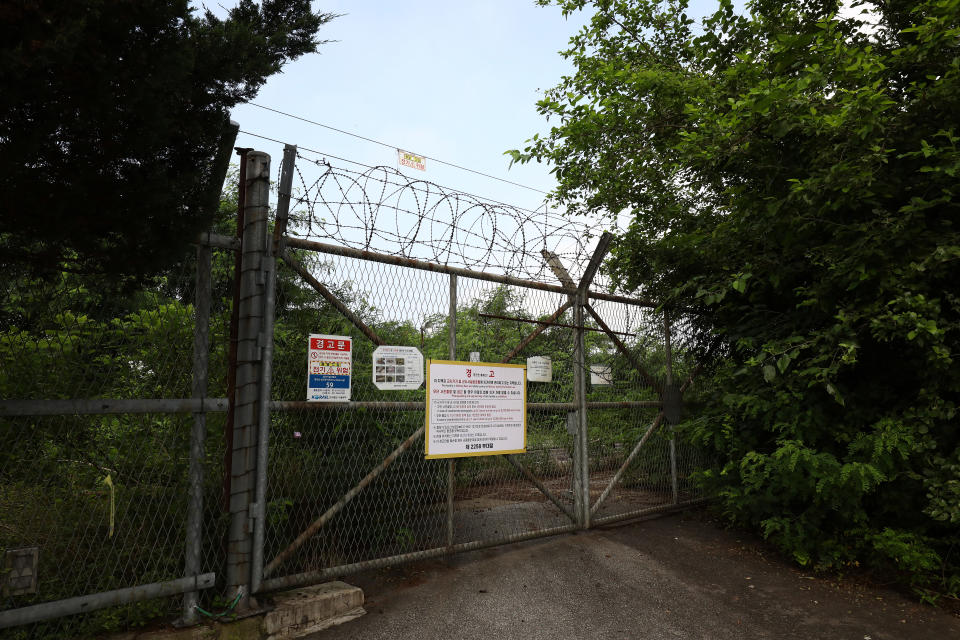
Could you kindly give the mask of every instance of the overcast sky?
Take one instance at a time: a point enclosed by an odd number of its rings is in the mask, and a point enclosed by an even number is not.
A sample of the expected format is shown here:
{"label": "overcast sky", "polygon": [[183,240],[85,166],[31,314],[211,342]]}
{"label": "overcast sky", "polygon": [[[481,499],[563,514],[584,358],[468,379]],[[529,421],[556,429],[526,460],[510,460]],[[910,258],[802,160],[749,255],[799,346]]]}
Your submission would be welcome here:
{"label": "overcast sky", "polygon": [[[398,1],[374,0],[324,0],[313,5],[320,10],[343,14],[323,28],[320,37],[333,40],[315,53],[287,65],[282,73],[270,79],[254,102],[413,151],[546,191],[555,186],[545,166],[508,167],[507,149],[522,147],[527,138],[549,126],[534,108],[542,89],[552,86],[572,68],[557,53],[584,22],[583,16],[565,20],[557,7],[537,7],[532,0]],[[233,118],[247,131],[367,164],[397,166],[396,151],[244,104],[234,110]],[[446,167],[428,160],[426,173],[404,170],[440,184],[529,208],[537,207],[544,195]],[[242,134],[237,145],[267,150],[276,161],[281,155],[281,146]]]}

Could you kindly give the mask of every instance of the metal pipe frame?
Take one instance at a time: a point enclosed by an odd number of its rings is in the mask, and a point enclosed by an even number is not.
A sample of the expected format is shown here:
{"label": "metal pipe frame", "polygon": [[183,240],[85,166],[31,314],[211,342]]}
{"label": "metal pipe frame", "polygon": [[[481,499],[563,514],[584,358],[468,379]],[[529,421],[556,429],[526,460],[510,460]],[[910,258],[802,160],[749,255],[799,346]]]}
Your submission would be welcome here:
{"label": "metal pipe frame", "polygon": [[354,574],[364,571],[392,566],[414,561],[430,559],[444,556],[450,553],[459,553],[519,542],[576,531],[578,526],[573,524],[506,536],[500,538],[456,544],[452,548],[445,546],[345,565],[265,580],[262,585],[262,591],[274,591],[314,584],[336,577]]}
{"label": "metal pipe frame", "polygon": [[[321,529],[344,507],[389,466],[405,451],[424,434],[426,425],[424,424],[363,478],[358,484],[340,498],[337,502],[318,518],[305,530],[286,548],[282,551],[264,568],[263,577],[269,576],[301,546]],[[268,588],[261,585],[261,589]]]}
{"label": "metal pipe frame", "polygon": [[[589,485],[584,486],[584,475],[581,470],[587,465],[587,453],[583,445],[584,441],[581,437],[585,423],[584,416],[586,408],[586,386],[585,377],[586,365],[584,359],[584,342],[582,329],[577,329],[574,341],[573,364],[573,392],[574,396],[573,409],[576,419],[576,427],[573,437],[573,446],[574,450],[572,476],[573,482],[574,510],[578,526],[585,528],[585,519],[584,514],[589,512]],[[575,324],[582,327],[583,311],[577,294],[573,308]]]}
{"label": "metal pipe frame", "polygon": [[[193,414],[193,427],[191,431],[189,467],[189,497],[186,530],[185,561],[184,576],[197,575],[201,570],[201,556],[203,508],[204,458],[206,434],[206,414],[202,411]],[[212,252],[209,246],[198,245],[197,250],[197,266],[195,296],[192,397],[202,401],[207,392],[209,364],[209,321],[212,286],[211,282]],[[186,591],[183,599],[182,622],[189,625],[196,621],[197,591]]]}
{"label": "metal pipe frame", "polygon": [[[448,458],[447,464],[446,526],[447,546],[452,551],[454,543],[454,507],[456,471],[454,458]],[[457,344],[456,338],[457,320],[457,277],[454,273],[449,278],[449,307],[448,330],[448,356],[451,361],[455,361]]]}
{"label": "metal pipe frame", "polygon": [[596,310],[590,305],[586,303],[585,307],[601,328],[614,343],[618,350],[626,357],[641,376],[646,384],[659,392],[659,387],[656,382],[629,350],[623,342],[617,337],[616,333],[609,328]]}
{"label": "metal pipe frame", "polygon": [[[665,357],[665,387],[670,387],[673,383],[671,329],[669,316],[665,311],[663,322]],[[673,426],[672,424],[670,428],[669,452],[671,471],[671,482],[673,501],[674,505],[679,502],[678,475],[677,469],[676,446],[676,439]]]}
{"label": "metal pipe frame", "polygon": [[[550,327],[557,327],[577,329],[582,329],[586,331],[599,332],[603,332],[603,329],[586,326],[578,326],[570,324],[554,322],[549,320],[541,320],[522,318],[512,316],[508,316],[496,314],[482,313],[477,313],[478,317],[504,320],[522,323],[544,325],[545,328]],[[632,337],[635,337],[636,334],[621,332],[611,332]]]}
{"label": "metal pipe frame", "polygon": [[236,251],[240,249],[240,242],[237,238],[211,232],[201,232],[197,237],[195,243],[202,246]]}
{"label": "metal pipe frame", "polygon": [[230,474],[229,512],[225,582],[228,598],[242,593],[238,606],[242,610],[249,608],[253,553],[252,519],[256,516],[256,499],[258,440],[264,337],[264,311],[267,283],[265,270],[268,266],[268,228],[271,157],[264,152],[254,151],[246,155],[247,170],[241,269],[239,273],[240,291],[235,398],[232,414],[234,418]]}
{"label": "metal pipe frame", "polygon": [[161,582],[158,582],[43,603],[15,609],[0,611],[0,629],[33,623],[65,616],[94,611],[106,608],[155,598],[166,597],[187,592],[211,588],[215,585],[216,573],[208,573]]}
{"label": "metal pipe frame", "polygon": [[615,514],[594,519],[592,523],[596,526],[600,526],[651,515],[673,512],[704,505],[710,502],[710,498],[699,498],[676,504],[666,504],[623,513],[619,514]]}
{"label": "metal pipe frame", "polygon": [[387,344],[375,332],[354,313],[347,308],[329,289],[318,280],[288,251],[284,251],[281,258],[309,284],[330,304],[360,330],[372,342],[378,346]]}
{"label": "metal pipe frame", "polygon": [[511,360],[525,348],[538,336],[550,326],[568,309],[572,306],[573,302],[569,300],[560,306],[557,311],[553,314],[544,322],[527,336],[506,356],[500,362],[507,363]]}
{"label": "metal pipe frame", "polygon": [[243,246],[243,233],[246,208],[247,178],[247,155],[254,149],[246,148],[236,148],[237,153],[240,157],[238,183],[236,229],[233,280],[231,291],[232,300],[230,314],[226,382],[226,394],[228,405],[224,430],[224,473],[222,483],[222,503],[224,512],[229,514],[233,457],[232,453],[233,449],[236,391],[237,351],[239,324],[239,313],[241,289],[241,273]]}
{"label": "metal pipe frame", "polygon": [[590,509],[591,514],[596,513],[599,508],[622,477],[626,470],[652,434],[662,422],[664,415],[662,411],[658,413],[657,417],[638,442],[625,461],[616,473],[607,486]]}
{"label": "metal pipe frame", "polygon": [[577,521],[576,515],[564,504],[537,478],[512,454],[508,454],[506,457],[509,463],[513,466],[546,497],[574,523]]}
{"label": "metal pipe frame", "polygon": [[[346,257],[441,273],[453,274],[464,277],[521,287],[546,291],[572,296],[577,294],[577,290],[558,285],[553,285],[510,276],[493,274],[462,268],[432,263],[411,258],[382,254],[293,237],[285,236],[286,246]],[[591,291],[587,297],[649,308],[657,308],[659,305],[652,301]]]}
{"label": "metal pipe frame", "polygon": [[[0,417],[15,417],[78,415],[151,414],[223,413],[227,411],[228,403],[226,398],[199,398],[171,399],[103,399],[97,398],[65,400],[0,400]],[[327,403],[320,403],[304,401],[269,401],[270,411],[350,411],[362,409],[392,411],[425,411],[425,401],[358,401]],[[587,409],[610,409],[657,408],[662,406],[659,400],[645,401],[587,401]],[[527,410],[537,412],[567,412],[575,410],[578,405],[573,402],[527,403]]]}
{"label": "metal pipe frame", "polygon": [[263,265],[265,286],[262,330],[263,338],[263,355],[261,361],[260,384],[258,391],[258,419],[257,468],[255,489],[254,524],[250,583],[251,593],[258,593],[263,574],[263,551],[265,536],[266,503],[270,424],[270,403],[272,384],[272,366],[273,362],[277,267],[276,258],[282,234],[286,232],[297,147],[287,144],[284,150],[273,238],[272,242],[268,244]]}
{"label": "metal pipe frame", "polygon": [[0,416],[9,417],[36,416],[137,414],[162,413],[176,414],[222,412],[227,411],[227,398],[128,399],[88,398],[77,399],[0,400]]}

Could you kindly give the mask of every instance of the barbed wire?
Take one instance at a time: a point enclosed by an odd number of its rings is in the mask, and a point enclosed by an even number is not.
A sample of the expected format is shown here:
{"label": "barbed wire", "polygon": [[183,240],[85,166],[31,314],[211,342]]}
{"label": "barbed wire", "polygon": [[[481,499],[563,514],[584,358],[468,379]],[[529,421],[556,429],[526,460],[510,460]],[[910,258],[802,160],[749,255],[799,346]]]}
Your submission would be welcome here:
{"label": "barbed wire", "polygon": [[600,222],[552,211],[547,201],[540,210],[531,210],[442,186],[428,180],[409,177],[395,168],[357,164],[357,169],[332,164],[326,155],[307,156],[302,148],[297,153],[296,176],[289,232],[293,235],[354,248],[470,269],[507,274],[543,282],[557,283],[540,252],[544,248],[557,254],[576,279],[591,256],[596,240],[605,228]]}

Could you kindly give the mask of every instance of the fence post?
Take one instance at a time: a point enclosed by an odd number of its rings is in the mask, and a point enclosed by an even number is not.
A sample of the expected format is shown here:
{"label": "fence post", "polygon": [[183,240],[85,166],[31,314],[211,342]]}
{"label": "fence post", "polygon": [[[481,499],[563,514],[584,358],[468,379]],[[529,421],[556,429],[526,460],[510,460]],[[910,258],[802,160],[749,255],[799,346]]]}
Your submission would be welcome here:
{"label": "fence post", "polygon": [[[457,278],[456,274],[451,274],[449,288],[448,348],[449,361],[456,360],[457,303]],[[452,550],[454,538],[454,526],[453,522],[454,510],[455,470],[455,458],[449,458],[447,468],[447,546]]]}
{"label": "fence post", "polygon": [[593,254],[582,275],[578,285],[574,310],[574,324],[576,328],[575,360],[575,399],[577,406],[577,441],[580,450],[579,463],[580,490],[582,494],[578,513],[580,526],[585,529],[590,529],[590,498],[589,451],[586,378],[587,372],[587,362],[585,342],[584,310],[589,301],[589,289],[613,239],[612,233],[604,232],[598,240]]}
{"label": "fence post", "polygon": [[[200,575],[201,570],[201,558],[203,503],[204,457],[206,433],[205,412],[201,411],[193,414],[193,424],[191,432],[189,467],[189,497],[187,521],[184,577]],[[209,245],[199,244],[197,248],[196,283],[195,293],[192,397],[202,399],[207,395],[209,361],[209,317],[212,292],[211,277],[212,251]],[[182,622],[187,625],[195,623],[198,591],[188,591],[184,593],[183,603]]]}
{"label": "fence post", "polygon": [[590,525],[589,460],[587,425],[587,391],[586,382],[587,368],[585,342],[583,292],[578,292],[574,308],[575,341],[574,350],[574,400],[577,407],[576,412],[574,471],[574,495],[575,501],[574,510],[581,528],[587,529]]}
{"label": "fence post", "polygon": [[272,243],[268,243],[264,260],[265,289],[263,319],[263,355],[261,365],[260,385],[258,391],[258,429],[256,490],[254,512],[256,518],[253,535],[251,578],[251,594],[259,592],[263,576],[264,558],[263,549],[264,545],[270,421],[270,408],[274,343],[274,329],[276,298],[276,279],[277,259],[282,253],[281,241],[286,229],[289,211],[295,161],[297,150],[295,145],[285,145],[281,176],[278,192],[277,210]]}
{"label": "fence post", "polygon": [[[673,385],[671,330],[669,316],[664,310],[664,325],[663,329],[664,333],[665,357],[665,393],[670,393]],[[671,478],[673,504],[679,504],[679,499],[676,452],[676,438],[673,424],[671,420],[670,431],[669,450],[670,454]]]}
{"label": "fence post", "polygon": [[257,435],[265,285],[264,266],[267,262],[266,243],[269,194],[270,156],[263,152],[253,151],[246,155],[246,188],[240,280],[240,295],[233,435],[231,465],[226,582],[228,598],[242,592],[240,607],[247,608],[249,604],[249,582],[251,578],[252,519],[256,517],[255,491],[257,452]]}

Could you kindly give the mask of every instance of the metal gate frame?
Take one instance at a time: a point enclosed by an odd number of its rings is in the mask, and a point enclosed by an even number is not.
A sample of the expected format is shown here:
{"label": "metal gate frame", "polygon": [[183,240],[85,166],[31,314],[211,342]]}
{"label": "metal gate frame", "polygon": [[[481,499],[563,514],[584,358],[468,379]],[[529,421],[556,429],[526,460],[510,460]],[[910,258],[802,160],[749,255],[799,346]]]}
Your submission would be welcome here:
{"label": "metal gate frame", "polygon": [[[544,252],[544,256],[561,283],[556,285],[344,247],[286,235],[296,151],[295,145],[285,145],[277,210],[272,244],[266,250],[264,321],[259,340],[263,350],[260,387],[256,498],[249,507],[255,523],[249,591],[254,594],[310,584],[356,572],[574,531],[648,514],[701,504],[703,499],[680,501],[678,489],[675,438],[670,439],[673,503],[599,518],[594,517],[652,434],[661,426],[665,417],[665,393],[676,404],[699,372],[698,367],[679,389],[673,385],[669,321],[665,314],[663,331],[667,360],[665,385],[659,386],[590,304],[593,299],[655,309],[657,303],[589,289],[613,237],[608,233],[603,234],[579,284],[575,285],[555,255]],[[304,530],[293,542],[268,562],[263,558],[267,460],[271,411],[347,411],[372,408],[397,411],[425,410],[425,402],[352,401],[343,403],[312,403],[304,401],[270,401],[271,362],[276,283],[275,259],[284,262],[375,345],[386,344],[378,334],[300,263],[290,249],[297,249],[449,275],[450,304],[448,325],[450,358],[455,360],[456,336],[457,278],[462,277],[566,295],[566,301],[513,349],[502,361],[508,362],[569,309],[573,309],[576,337],[574,357],[574,395],[572,402],[530,403],[528,409],[553,412],[573,412],[576,417],[573,469],[573,510],[563,503],[513,455],[506,455],[508,462],[569,518],[570,524],[491,539],[453,544],[454,459],[447,460],[447,544],[429,549],[287,575],[276,575],[280,566],[352,501],[403,453],[422,438],[426,429],[422,425]],[[590,409],[655,407],[661,409],[596,501],[590,504],[587,413]],[[633,366],[644,381],[658,393],[659,401],[587,402],[584,315],[589,314]]]}

